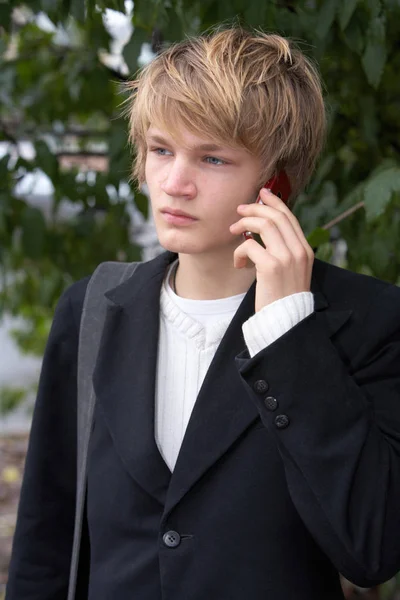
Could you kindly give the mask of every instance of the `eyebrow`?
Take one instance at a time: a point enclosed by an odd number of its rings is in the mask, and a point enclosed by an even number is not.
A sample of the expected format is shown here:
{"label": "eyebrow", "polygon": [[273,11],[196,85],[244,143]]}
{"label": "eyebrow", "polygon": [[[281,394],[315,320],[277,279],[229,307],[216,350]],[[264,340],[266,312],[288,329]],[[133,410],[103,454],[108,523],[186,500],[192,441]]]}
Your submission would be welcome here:
{"label": "eyebrow", "polygon": [[[211,152],[215,152],[215,151],[219,152],[225,150],[222,146],[219,146],[215,144],[205,143],[207,144],[201,144],[191,147],[191,149],[196,150]],[[168,141],[162,137],[158,135],[149,135],[147,140],[164,145],[169,145]]]}

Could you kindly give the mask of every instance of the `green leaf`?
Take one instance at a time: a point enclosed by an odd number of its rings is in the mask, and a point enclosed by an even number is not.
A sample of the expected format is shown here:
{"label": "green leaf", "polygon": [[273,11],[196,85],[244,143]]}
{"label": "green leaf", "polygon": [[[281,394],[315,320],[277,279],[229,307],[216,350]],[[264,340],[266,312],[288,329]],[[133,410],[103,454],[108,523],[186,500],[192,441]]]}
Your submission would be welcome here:
{"label": "green leaf", "polygon": [[2,4],[0,1],[0,21],[1,25],[6,31],[10,31],[11,27],[11,17],[13,8],[11,5],[7,4]]}
{"label": "green leaf", "polygon": [[99,2],[97,2],[97,6],[102,9],[112,9],[121,12],[125,14],[125,11],[124,0],[102,0]]}
{"label": "green leaf", "polygon": [[0,65],[3,61],[5,51],[6,53],[7,47],[7,43],[5,37],[6,36],[4,36],[0,38]]}
{"label": "green leaf", "polygon": [[373,18],[378,17],[381,12],[382,8],[382,5],[381,0],[364,0],[364,3],[368,9],[370,14],[370,17]]}
{"label": "green leaf", "polygon": [[135,73],[138,68],[138,58],[140,54],[143,43],[150,41],[147,31],[143,29],[139,28],[135,28],[130,40],[125,46],[123,52],[123,57],[131,73]]}
{"label": "green leaf", "polygon": [[317,248],[323,244],[329,243],[330,239],[330,235],[329,230],[323,229],[322,227],[318,227],[311,232],[307,237],[307,240],[309,244],[313,249]]}
{"label": "green leaf", "polygon": [[354,18],[349,25],[344,33],[344,39],[349,48],[354,52],[360,56],[363,51],[365,46],[365,42],[362,28],[358,22]]}
{"label": "green leaf", "polygon": [[78,22],[83,23],[84,23],[85,19],[85,0],[71,0],[70,5],[70,10],[72,17],[74,17]]}
{"label": "green leaf", "polygon": [[8,194],[4,193],[0,193],[0,245],[5,243],[7,232],[7,222],[6,217],[11,199]]}
{"label": "green leaf", "polygon": [[149,208],[149,200],[147,196],[141,192],[135,191],[134,196],[134,201],[137,208],[143,215],[146,219],[148,218]]}
{"label": "green leaf", "polygon": [[[268,4],[267,2],[259,2],[259,0],[248,0],[247,7],[244,12],[244,17],[247,24],[254,27],[258,27],[260,23],[264,23],[265,19],[266,11]],[[269,24],[270,28],[272,26]]]}
{"label": "green leaf", "polygon": [[49,177],[52,181],[56,179],[58,173],[59,167],[57,158],[50,150],[47,144],[42,140],[38,140],[35,145],[36,155],[36,163],[38,167],[44,171]]}
{"label": "green leaf", "polygon": [[398,165],[397,161],[392,158],[384,158],[373,171],[370,176],[375,176],[392,168],[396,168],[399,166]]}
{"label": "green leaf", "polygon": [[45,239],[46,225],[45,220],[41,211],[35,207],[27,206],[24,211],[21,219],[22,235],[22,247],[24,252],[30,259],[39,259],[43,254]]}
{"label": "green leaf", "polygon": [[114,9],[125,14],[125,0],[114,0]]}
{"label": "green leaf", "polygon": [[98,50],[109,50],[112,37],[106,27],[103,19],[101,13],[95,12],[90,19],[87,19],[87,25],[85,28],[85,32],[87,48],[82,56],[83,60],[93,57],[93,58],[97,63],[97,54]]}
{"label": "green leaf", "polygon": [[98,5],[96,2],[96,0],[86,0],[87,8],[87,14],[88,18],[92,18],[94,15],[98,6]]}
{"label": "green leaf", "polygon": [[129,179],[130,175],[132,161],[130,155],[127,138],[127,125],[124,120],[118,119],[113,122],[109,134],[109,167],[110,179],[117,188],[121,179]]}
{"label": "green leaf", "polygon": [[174,13],[170,9],[167,14],[168,14],[168,22],[166,26],[160,28],[163,38],[169,42],[176,42],[181,40],[184,36],[184,30],[182,22],[182,16],[178,19]]}
{"label": "green leaf", "polygon": [[333,254],[333,247],[332,243],[328,242],[327,242],[320,245],[315,253],[315,258],[325,262],[331,262]]}
{"label": "green leaf", "polygon": [[392,193],[400,191],[400,167],[393,167],[380,172],[379,172],[368,181],[365,186],[364,197],[367,219],[369,221],[373,220],[383,214],[392,197]]}
{"label": "green leaf", "polygon": [[331,170],[333,166],[335,161],[335,157],[332,153],[323,158],[314,174],[311,182],[309,188],[310,193],[314,193],[321,183],[327,176]]}
{"label": "green leaf", "polygon": [[49,12],[57,8],[57,4],[53,1],[55,0],[41,0],[40,3],[40,7],[43,12],[47,14]]}
{"label": "green leaf", "polygon": [[391,257],[386,243],[384,239],[380,237],[374,236],[371,240],[369,248],[369,258],[368,262],[372,267],[374,271],[378,270],[385,271],[389,265],[391,261]]}
{"label": "green leaf", "polygon": [[[29,5],[30,10],[34,13],[37,13],[41,11],[42,9],[42,1],[40,0],[30,0]],[[15,2],[14,0],[14,4],[19,4],[19,2]]]}
{"label": "green leaf", "polygon": [[166,3],[161,2],[158,0],[153,1],[145,0],[135,0],[135,3],[133,17],[133,24],[135,28],[142,28],[151,32],[156,22],[159,15],[163,10]]}
{"label": "green leaf", "polygon": [[376,89],[378,88],[386,61],[387,57],[385,22],[385,17],[381,16],[373,19],[370,24],[366,37],[367,43],[364,54],[362,58],[362,64],[369,83]]}
{"label": "green leaf", "polygon": [[341,30],[344,31],[349,23],[350,19],[351,19],[358,3],[358,0],[342,0],[339,13],[339,22]]}
{"label": "green leaf", "polygon": [[216,15],[218,8],[218,0],[209,0],[208,2],[204,2],[201,6],[201,22],[207,27],[209,27],[216,22]]}
{"label": "green leaf", "polygon": [[4,386],[0,388],[0,415],[5,416],[16,408],[25,398],[27,394],[27,390],[25,388]]}
{"label": "green leaf", "polygon": [[109,133],[109,155],[111,160],[119,158],[121,154],[127,153],[127,125],[123,119],[117,119],[112,122]]}
{"label": "green leaf", "polygon": [[69,16],[71,8],[71,0],[61,0],[60,5],[60,11],[63,17],[63,18],[67,18]]}
{"label": "green leaf", "polygon": [[367,143],[372,146],[377,145],[378,141],[379,121],[377,116],[377,112],[375,98],[371,95],[360,97],[360,115],[362,126],[362,132]]}
{"label": "green leaf", "polygon": [[8,166],[10,158],[10,154],[5,154],[0,160],[0,186],[1,188],[8,174]]}
{"label": "green leaf", "polygon": [[316,30],[316,34],[318,38],[322,40],[326,37],[328,33],[331,28],[334,21],[337,7],[338,3],[338,0],[324,0],[318,15]]}

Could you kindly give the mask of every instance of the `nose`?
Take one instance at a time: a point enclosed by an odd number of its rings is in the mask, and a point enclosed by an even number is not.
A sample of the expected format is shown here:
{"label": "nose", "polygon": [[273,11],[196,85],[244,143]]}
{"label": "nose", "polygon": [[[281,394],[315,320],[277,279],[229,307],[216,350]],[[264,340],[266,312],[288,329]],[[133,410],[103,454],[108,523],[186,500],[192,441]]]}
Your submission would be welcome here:
{"label": "nose", "polygon": [[167,195],[175,197],[187,197],[188,200],[196,194],[196,187],[195,185],[192,171],[190,167],[184,160],[179,160],[178,158],[169,164],[161,183],[161,188]]}

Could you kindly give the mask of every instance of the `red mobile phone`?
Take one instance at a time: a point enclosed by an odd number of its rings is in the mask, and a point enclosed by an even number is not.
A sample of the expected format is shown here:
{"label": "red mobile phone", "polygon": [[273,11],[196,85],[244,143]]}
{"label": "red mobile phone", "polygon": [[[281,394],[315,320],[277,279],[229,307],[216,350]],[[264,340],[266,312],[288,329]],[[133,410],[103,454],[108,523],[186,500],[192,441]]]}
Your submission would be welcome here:
{"label": "red mobile phone", "polygon": [[274,176],[265,183],[264,187],[270,190],[274,194],[280,198],[286,204],[290,196],[291,192],[291,188],[289,180],[287,175],[285,171],[281,171],[278,175]]}
{"label": "red mobile phone", "polygon": [[[288,200],[291,193],[291,188],[289,180],[287,175],[285,171],[281,171],[276,175],[269,179],[263,187],[268,189],[277,196],[286,204]],[[250,232],[244,232],[243,235],[244,239],[254,239],[254,235]],[[258,203],[263,204],[259,195],[256,201]],[[261,240],[257,234],[257,239],[261,244]]]}

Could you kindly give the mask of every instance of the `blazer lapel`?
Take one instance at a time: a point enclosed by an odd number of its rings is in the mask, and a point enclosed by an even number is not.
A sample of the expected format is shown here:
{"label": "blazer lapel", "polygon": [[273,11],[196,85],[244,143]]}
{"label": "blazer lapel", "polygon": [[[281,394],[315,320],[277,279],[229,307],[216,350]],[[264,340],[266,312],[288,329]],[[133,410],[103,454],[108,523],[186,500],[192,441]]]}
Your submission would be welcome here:
{"label": "blazer lapel", "polygon": [[164,504],[166,492],[170,481],[171,473],[159,452],[154,435],[154,408],[159,322],[159,304],[160,290],[167,266],[174,255],[164,253],[152,261],[140,265],[130,279],[105,294],[109,302],[100,348],[93,379],[98,406],[107,425],[117,452],[131,476],[150,494]]}
{"label": "blazer lapel", "polygon": [[[240,377],[235,358],[239,355],[249,358],[242,332],[242,324],[254,314],[255,298],[255,282],[249,290],[229,326],[219,346],[207,373],[193,409],[171,480],[166,499],[165,514],[170,512],[173,508],[199,479],[229,448],[252,423],[259,418],[259,414],[253,402],[246,398],[247,391]],[[313,272],[311,290],[314,295],[314,306],[317,318],[321,319],[330,337],[342,327],[351,315],[352,310],[329,310],[329,304],[318,281],[317,271],[319,260]]]}

